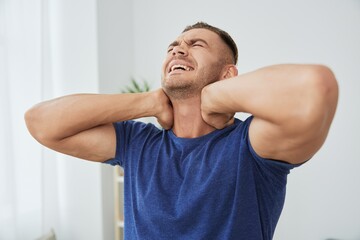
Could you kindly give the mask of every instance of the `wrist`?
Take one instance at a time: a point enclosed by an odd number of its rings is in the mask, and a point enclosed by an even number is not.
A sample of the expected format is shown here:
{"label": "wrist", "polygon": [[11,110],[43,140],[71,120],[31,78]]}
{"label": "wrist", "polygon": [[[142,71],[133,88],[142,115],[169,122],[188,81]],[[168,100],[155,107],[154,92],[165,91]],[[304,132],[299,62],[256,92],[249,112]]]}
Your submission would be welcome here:
{"label": "wrist", "polygon": [[150,105],[151,116],[156,117],[157,117],[163,113],[166,106],[167,105],[168,105],[169,100],[167,96],[163,91],[162,89],[159,89],[149,92],[149,98],[146,100]]}
{"label": "wrist", "polygon": [[211,84],[206,86],[202,89],[201,96],[201,109],[203,113],[210,114],[214,112],[213,108],[214,102],[213,102],[215,95],[214,96],[213,84]]}
{"label": "wrist", "polygon": [[172,105],[170,100],[163,90],[164,89],[160,89],[150,92],[150,97],[149,101],[151,102],[152,116],[156,117],[160,125],[165,129],[169,129],[172,127],[173,123],[173,112]]}

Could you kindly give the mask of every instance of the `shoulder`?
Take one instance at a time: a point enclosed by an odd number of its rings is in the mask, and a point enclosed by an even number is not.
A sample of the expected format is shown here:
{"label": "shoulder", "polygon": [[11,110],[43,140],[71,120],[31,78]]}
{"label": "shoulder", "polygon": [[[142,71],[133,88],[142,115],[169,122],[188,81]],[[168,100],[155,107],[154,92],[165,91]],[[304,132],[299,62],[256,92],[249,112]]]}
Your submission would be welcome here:
{"label": "shoulder", "polygon": [[126,132],[128,134],[133,134],[142,133],[150,131],[161,131],[161,129],[160,129],[152,123],[150,122],[146,122],[133,120],[129,120],[127,121],[115,122],[114,125],[115,129],[117,132],[122,131]]}
{"label": "shoulder", "polygon": [[134,146],[134,144],[139,144],[143,142],[149,141],[149,139],[153,139],[156,136],[161,136],[165,130],[159,128],[152,123],[147,123],[140,121],[136,121],[130,120],[128,121],[118,122],[114,123],[115,130],[116,134],[116,140],[118,144],[125,148],[126,148],[130,145]]}

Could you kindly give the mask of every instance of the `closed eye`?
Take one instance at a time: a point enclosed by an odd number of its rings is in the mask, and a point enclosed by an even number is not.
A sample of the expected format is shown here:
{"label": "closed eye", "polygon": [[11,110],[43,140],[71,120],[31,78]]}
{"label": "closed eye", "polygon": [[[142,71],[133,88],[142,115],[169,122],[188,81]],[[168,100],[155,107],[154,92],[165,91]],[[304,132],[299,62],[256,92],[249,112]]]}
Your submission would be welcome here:
{"label": "closed eye", "polygon": [[196,47],[205,47],[201,44],[199,43],[195,43],[191,46]]}
{"label": "closed eye", "polygon": [[179,45],[179,42],[177,41],[175,41],[170,44],[169,45],[167,49],[167,53],[171,53],[169,52],[173,51],[174,47]]}

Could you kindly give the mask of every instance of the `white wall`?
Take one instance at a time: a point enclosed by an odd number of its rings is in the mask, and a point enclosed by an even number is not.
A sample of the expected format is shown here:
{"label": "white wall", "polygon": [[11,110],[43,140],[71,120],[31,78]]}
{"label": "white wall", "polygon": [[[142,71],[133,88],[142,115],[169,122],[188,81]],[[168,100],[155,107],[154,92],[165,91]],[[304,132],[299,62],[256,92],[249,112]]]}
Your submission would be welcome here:
{"label": "white wall", "polygon": [[134,73],[133,68],[134,37],[133,30],[133,7],[131,1],[101,0],[97,0],[98,35],[99,84],[100,82],[99,89],[101,93],[119,93],[123,89],[124,85],[129,84],[130,80]]}
{"label": "white wall", "polygon": [[360,102],[360,84],[358,70],[360,63],[360,1],[354,0],[343,1],[327,0],[308,0],[288,1],[284,0],[268,1],[247,1],[243,0],[221,1],[211,1],[207,0],[195,1],[186,0],[175,3],[163,0],[154,1],[134,0],[134,73],[145,78],[156,87],[160,86],[160,67],[166,52],[166,47],[182,30],[185,26],[201,20],[222,28],[230,33],[238,43],[239,53],[238,72],[243,73],[267,65],[279,63],[322,63],[332,68],[336,75],[340,86],[340,97],[337,114],[325,145],[311,161],[292,172],[289,177],[287,198],[284,210],[275,234],[274,239],[290,239],[294,240],[335,238],[344,239],[360,239],[360,189],[357,185],[360,181],[360,150],[358,138],[360,131],[360,111],[358,106]]}

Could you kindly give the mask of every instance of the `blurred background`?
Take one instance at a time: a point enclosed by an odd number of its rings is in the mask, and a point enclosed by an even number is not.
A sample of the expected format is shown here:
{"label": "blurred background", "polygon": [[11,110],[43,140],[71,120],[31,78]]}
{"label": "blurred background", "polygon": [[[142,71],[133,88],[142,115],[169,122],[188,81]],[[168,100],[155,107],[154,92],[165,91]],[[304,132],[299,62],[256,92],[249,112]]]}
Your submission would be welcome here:
{"label": "blurred background", "polygon": [[288,191],[284,209],[274,236],[275,240],[318,240],[327,239],[360,240],[360,107],[360,0],[275,0],[271,1],[261,0],[248,1],[242,0],[217,1],[201,0],[175,2],[162,0],[0,0],[0,240],[35,239],[53,229],[58,239],[114,239],[114,184],[112,167],[71,158],[41,147],[27,132],[23,118],[24,112],[39,101],[74,93],[118,93],[134,78],[148,81],[152,89],[160,88],[160,69],[168,44],[174,40],[186,26],[199,21],[204,21],[228,31],[239,45],[239,74],[268,65],[280,63],[320,63],[329,66],[337,77],[340,88],[338,109],[327,140],[323,147],[311,161],[292,171],[288,179]]}

